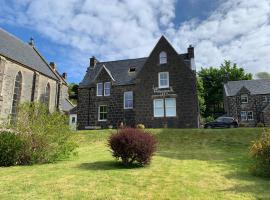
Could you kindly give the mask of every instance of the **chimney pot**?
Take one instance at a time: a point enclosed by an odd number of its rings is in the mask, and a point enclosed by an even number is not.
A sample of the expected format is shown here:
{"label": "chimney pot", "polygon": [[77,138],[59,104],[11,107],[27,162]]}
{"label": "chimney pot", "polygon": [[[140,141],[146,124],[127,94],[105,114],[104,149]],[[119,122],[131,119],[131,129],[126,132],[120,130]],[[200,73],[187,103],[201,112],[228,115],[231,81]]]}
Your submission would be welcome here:
{"label": "chimney pot", "polygon": [[62,76],[66,81],[67,77],[67,73],[64,72],[62,75]]}
{"label": "chimney pot", "polygon": [[191,45],[190,44],[187,50],[188,52],[188,57],[189,59],[194,58],[194,47]]}
{"label": "chimney pot", "polygon": [[34,47],[34,40],[31,36],[29,43],[28,43],[30,46]]}
{"label": "chimney pot", "polygon": [[56,70],[56,64],[54,62],[50,62],[49,64],[53,70]]}
{"label": "chimney pot", "polygon": [[95,57],[96,56],[92,56],[90,59],[90,66],[88,67],[93,68],[94,68],[98,61]]}

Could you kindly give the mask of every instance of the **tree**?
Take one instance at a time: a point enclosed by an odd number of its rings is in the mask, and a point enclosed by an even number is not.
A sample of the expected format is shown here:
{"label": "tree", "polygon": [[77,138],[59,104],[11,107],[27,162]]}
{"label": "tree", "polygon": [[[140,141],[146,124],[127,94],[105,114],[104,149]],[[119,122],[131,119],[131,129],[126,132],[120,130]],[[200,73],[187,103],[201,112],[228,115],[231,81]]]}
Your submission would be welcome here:
{"label": "tree", "polygon": [[206,109],[204,95],[204,91],[203,82],[201,78],[199,77],[197,77],[197,91],[199,104],[200,112],[201,115],[204,115],[205,109]]}
{"label": "tree", "polygon": [[198,75],[201,80],[203,84],[204,91],[204,95],[203,95],[205,102],[205,107],[206,105],[205,111],[203,115],[205,117],[211,116],[216,117],[222,114],[224,114],[223,101],[223,84],[229,81],[245,80],[249,80],[252,79],[252,74],[248,73],[245,73],[244,69],[240,67],[238,67],[236,63],[232,65],[230,61],[225,60],[223,64],[218,68],[211,67],[209,68],[202,68]]}
{"label": "tree", "polygon": [[70,83],[68,87],[69,87],[68,90],[69,98],[72,102],[76,104],[78,99],[78,86],[79,88],[78,84],[74,83]]}
{"label": "tree", "polygon": [[256,75],[257,78],[262,79],[270,79],[270,73],[266,72],[258,72]]}

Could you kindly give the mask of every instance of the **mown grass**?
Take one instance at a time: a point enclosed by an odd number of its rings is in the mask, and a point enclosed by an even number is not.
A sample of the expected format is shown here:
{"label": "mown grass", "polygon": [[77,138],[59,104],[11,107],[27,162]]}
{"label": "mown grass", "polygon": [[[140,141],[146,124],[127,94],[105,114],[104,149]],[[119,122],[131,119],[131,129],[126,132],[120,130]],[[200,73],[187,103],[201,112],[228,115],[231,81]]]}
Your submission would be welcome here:
{"label": "mown grass", "polygon": [[60,161],[54,164],[0,168],[0,199],[122,199],[126,200],[131,199],[216,199],[270,199],[270,179],[265,179],[252,176],[248,170],[251,163],[248,155],[250,142],[261,135],[263,128],[233,129],[196,130],[186,129],[157,129],[151,130],[159,140],[158,153],[154,157],[151,165],[143,168],[139,167],[124,168],[112,158],[106,143],[107,138],[112,131],[86,131],[78,132],[75,136],[79,144],[78,156],[64,161]]}

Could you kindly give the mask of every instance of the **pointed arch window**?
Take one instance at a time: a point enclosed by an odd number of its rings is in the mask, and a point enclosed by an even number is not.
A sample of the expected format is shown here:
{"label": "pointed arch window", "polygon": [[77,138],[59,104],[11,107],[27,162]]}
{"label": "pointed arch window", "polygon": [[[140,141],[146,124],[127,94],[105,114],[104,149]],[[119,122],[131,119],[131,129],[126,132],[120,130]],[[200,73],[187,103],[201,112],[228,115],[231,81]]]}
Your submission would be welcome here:
{"label": "pointed arch window", "polygon": [[20,101],[21,96],[22,84],[22,76],[21,72],[18,72],[15,78],[14,89],[13,93],[12,106],[11,114],[12,116],[12,120],[15,121],[17,114],[18,105]]}
{"label": "pointed arch window", "polygon": [[159,54],[159,63],[162,64],[166,64],[167,62],[167,53],[163,51]]}
{"label": "pointed arch window", "polygon": [[50,99],[50,84],[48,83],[45,89],[44,99],[44,103],[49,107]]}

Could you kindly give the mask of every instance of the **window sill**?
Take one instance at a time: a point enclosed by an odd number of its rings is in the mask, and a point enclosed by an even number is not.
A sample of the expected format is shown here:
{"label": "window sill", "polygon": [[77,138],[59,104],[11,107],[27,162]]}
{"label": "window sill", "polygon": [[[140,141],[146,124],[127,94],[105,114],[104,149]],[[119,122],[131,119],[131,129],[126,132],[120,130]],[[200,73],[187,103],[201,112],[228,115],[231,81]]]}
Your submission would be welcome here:
{"label": "window sill", "polygon": [[98,120],[98,122],[106,122],[108,120]]}
{"label": "window sill", "polygon": [[133,108],[134,107],[130,108],[124,108],[124,110],[132,110]]}

